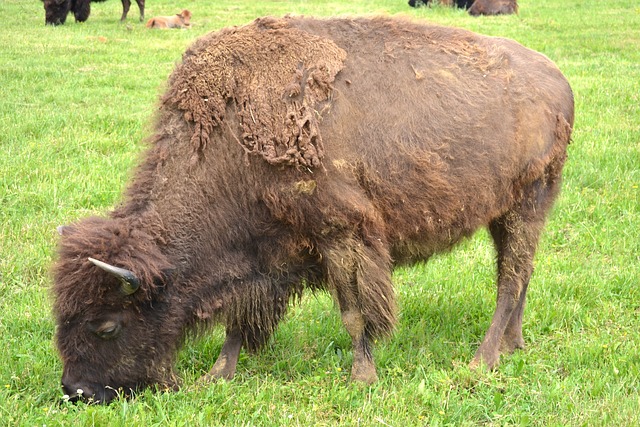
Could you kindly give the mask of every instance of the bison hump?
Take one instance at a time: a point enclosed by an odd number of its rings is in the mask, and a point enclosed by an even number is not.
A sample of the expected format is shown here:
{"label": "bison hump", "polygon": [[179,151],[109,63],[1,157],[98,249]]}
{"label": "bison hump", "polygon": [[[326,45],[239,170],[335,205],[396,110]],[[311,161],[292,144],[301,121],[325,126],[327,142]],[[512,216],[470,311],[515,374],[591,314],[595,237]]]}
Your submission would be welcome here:
{"label": "bison hump", "polygon": [[226,29],[204,36],[189,48],[170,78],[169,87],[163,98],[163,108],[177,108],[187,121],[194,124],[191,145],[200,153],[204,152],[215,127],[224,125],[228,105],[234,105],[239,129],[232,129],[246,153],[260,156],[270,164],[285,164],[315,168],[321,164],[323,149],[319,126],[323,104],[329,103],[335,75],[342,69],[347,54],[332,41],[288,26],[286,20],[273,18],[261,18],[248,25]]}

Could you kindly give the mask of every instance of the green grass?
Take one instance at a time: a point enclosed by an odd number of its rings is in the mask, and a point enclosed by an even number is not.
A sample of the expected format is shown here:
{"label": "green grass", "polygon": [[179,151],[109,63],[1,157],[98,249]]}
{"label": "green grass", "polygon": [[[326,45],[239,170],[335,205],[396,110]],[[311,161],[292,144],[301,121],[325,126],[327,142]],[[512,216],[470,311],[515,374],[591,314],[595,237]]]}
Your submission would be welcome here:
{"label": "green grass", "polygon": [[[96,4],[87,23],[45,28],[41,1],[1,0],[0,13],[4,20],[0,35],[0,425],[38,426],[269,425],[354,425],[379,426],[448,425],[631,426],[640,424],[640,93],[640,8],[635,0],[520,0],[520,16],[471,18],[462,11],[440,7],[410,9],[404,0],[344,1],[147,1],[147,16],[173,14],[186,7],[194,13],[191,31],[148,31],[137,21],[138,9],[133,5],[126,25],[118,23],[122,5],[116,0]],[[396,335],[375,345],[380,381],[369,387],[348,382],[352,349],[332,302],[326,295],[308,296],[289,313],[266,350],[255,356],[242,353],[236,379],[204,387],[193,384],[210,367],[222,346],[222,331],[218,328],[198,342],[187,342],[177,364],[186,386],[177,393],[144,391],[130,400],[120,400],[109,406],[59,405],[61,366],[53,343],[54,325],[48,291],[56,238],[55,227],[90,214],[104,212],[116,203],[144,144],[165,80],[184,50],[196,37],[224,26],[245,23],[261,15],[291,13],[320,15],[377,13],[402,14],[514,39],[554,59],[572,84],[576,100],[576,121],[562,194],[552,214],[538,252],[525,315],[524,333],[528,348],[504,359],[495,372],[471,372],[467,367],[489,323],[495,300],[493,254],[490,240],[483,231],[450,254],[438,256],[427,264],[398,270],[395,275],[401,313]]]}

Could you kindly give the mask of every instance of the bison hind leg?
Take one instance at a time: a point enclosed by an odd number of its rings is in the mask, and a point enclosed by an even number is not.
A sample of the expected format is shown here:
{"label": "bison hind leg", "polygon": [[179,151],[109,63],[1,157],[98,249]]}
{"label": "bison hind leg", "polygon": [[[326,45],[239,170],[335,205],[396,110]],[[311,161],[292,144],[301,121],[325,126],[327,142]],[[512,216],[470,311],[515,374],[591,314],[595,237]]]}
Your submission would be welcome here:
{"label": "bison hind leg", "polygon": [[533,259],[546,216],[559,191],[560,175],[563,159],[558,159],[558,164],[552,162],[546,169],[544,175],[525,187],[516,205],[503,215],[490,223],[489,227],[497,252],[498,281],[497,286],[497,303],[491,324],[470,366],[475,367],[483,364],[492,370],[498,363],[500,354],[510,353],[520,348],[524,348],[524,341],[522,333],[522,322],[528,285],[533,271]]}

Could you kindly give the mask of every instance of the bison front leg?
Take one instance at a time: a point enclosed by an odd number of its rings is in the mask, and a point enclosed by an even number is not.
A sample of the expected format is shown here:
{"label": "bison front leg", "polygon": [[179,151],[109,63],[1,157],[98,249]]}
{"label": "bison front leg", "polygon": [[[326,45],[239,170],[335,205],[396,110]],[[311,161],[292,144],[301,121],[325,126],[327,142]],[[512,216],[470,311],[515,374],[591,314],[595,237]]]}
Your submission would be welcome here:
{"label": "bison front leg", "polygon": [[130,10],[131,2],[130,0],[122,0],[123,11],[121,17],[120,21],[123,22],[125,21],[129,11]]}
{"label": "bison front leg", "polygon": [[136,0],[140,13],[140,19],[139,17],[140,22],[143,22],[144,20],[144,14],[145,4],[145,0]]}
{"label": "bison front leg", "polygon": [[235,329],[230,329],[228,328],[226,332],[226,338],[218,358],[209,373],[201,378],[202,381],[207,382],[219,379],[231,380],[234,376],[241,348],[242,348],[243,340],[241,333]]}
{"label": "bison front leg", "polygon": [[378,378],[371,350],[369,337],[367,336],[364,317],[360,311],[356,309],[341,310],[342,312],[341,317],[344,325],[352,339],[353,353],[353,360],[351,376],[351,380],[370,384],[376,382]]}
{"label": "bison front leg", "polygon": [[389,255],[380,247],[376,248],[354,240],[350,240],[342,246],[327,251],[325,256],[329,286],[340,307],[342,321],[352,340],[354,355],[351,376],[352,380],[367,383],[373,383],[378,379],[370,345],[371,338],[390,333],[395,322],[395,298],[391,282]]}

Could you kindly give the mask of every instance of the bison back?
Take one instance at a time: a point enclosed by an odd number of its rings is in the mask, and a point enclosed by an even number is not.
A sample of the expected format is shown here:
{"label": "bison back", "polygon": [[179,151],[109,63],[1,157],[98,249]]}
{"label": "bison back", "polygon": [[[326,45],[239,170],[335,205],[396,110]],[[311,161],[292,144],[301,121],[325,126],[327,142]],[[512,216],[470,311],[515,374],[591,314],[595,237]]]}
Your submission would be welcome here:
{"label": "bison back", "polygon": [[[371,241],[390,245],[396,262],[424,258],[451,245],[510,209],[518,200],[521,189],[541,178],[550,163],[563,161],[573,119],[573,99],[569,85],[555,65],[544,56],[507,39],[487,37],[467,31],[392,18],[260,18],[251,24],[207,35],[192,46],[170,79],[160,123],[176,123],[190,136],[170,143],[173,125],[162,124],[156,137],[163,149],[174,152],[161,157],[175,159],[175,174],[188,174],[182,158],[186,152],[206,175],[200,181],[224,191],[226,201],[235,199],[241,207],[257,199],[272,217],[316,238],[343,233],[369,234]],[[198,196],[183,190],[189,206]],[[184,181],[173,176],[154,181]],[[168,197],[176,200],[176,189]]]}
{"label": "bison back", "polygon": [[[316,20],[304,18],[289,18],[289,25],[329,39],[348,53],[343,68],[335,78],[332,109],[324,115],[321,128],[327,158],[324,163],[330,174],[352,182],[384,222],[387,239],[425,256],[453,243],[509,209],[516,201],[520,189],[542,176],[546,165],[564,155],[573,119],[573,97],[568,83],[555,65],[543,55],[528,49],[511,40],[483,36],[466,31],[388,18],[340,20]],[[334,199],[358,199],[349,193],[332,195]],[[411,248],[413,242],[429,242],[425,248]],[[404,255],[396,253],[396,260]]]}

